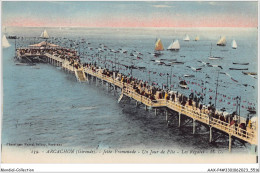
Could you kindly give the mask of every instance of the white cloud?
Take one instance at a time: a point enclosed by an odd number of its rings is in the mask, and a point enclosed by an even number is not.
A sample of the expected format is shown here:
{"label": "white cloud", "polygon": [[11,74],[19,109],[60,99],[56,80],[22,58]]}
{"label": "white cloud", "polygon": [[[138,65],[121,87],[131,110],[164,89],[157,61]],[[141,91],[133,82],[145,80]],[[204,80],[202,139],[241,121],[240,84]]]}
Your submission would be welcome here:
{"label": "white cloud", "polygon": [[152,5],[153,7],[160,8],[169,8],[173,6],[165,5]]}

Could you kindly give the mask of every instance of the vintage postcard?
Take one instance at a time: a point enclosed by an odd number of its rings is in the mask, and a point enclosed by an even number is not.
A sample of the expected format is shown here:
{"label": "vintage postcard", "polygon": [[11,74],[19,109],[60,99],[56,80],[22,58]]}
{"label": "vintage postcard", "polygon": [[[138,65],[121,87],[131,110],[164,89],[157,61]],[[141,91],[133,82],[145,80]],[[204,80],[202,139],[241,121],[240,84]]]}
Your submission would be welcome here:
{"label": "vintage postcard", "polygon": [[[247,164],[258,163],[258,1],[77,1],[1,1],[1,34],[2,92],[1,163],[98,163],[163,164],[196,163],[200,164],[211,163],[232,163]],[[257,172],[255,168],[247,171]]]}

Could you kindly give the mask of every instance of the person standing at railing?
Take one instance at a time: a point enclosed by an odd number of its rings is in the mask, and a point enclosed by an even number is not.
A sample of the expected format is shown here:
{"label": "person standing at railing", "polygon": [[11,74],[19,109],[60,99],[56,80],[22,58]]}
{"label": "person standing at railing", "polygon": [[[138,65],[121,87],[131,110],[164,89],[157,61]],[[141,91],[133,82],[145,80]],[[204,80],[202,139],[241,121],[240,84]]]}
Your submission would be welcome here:
{"label": "person standing at railing", "polygon": [[238,116],[235,114],[233,118],[233,119],[236,124],[238,120]]}
{"label": "person standing at railing", "polygon": [[167,100],[168,95],[166,91],[165,93],[165,97],[164,95],[165,100]]}
{"label": "person standing at railing", "polygon": [[246,120],[246,128],[249,124],[249,116],[250,116],[248,112]]}
{"label": "person standing at railing", "polygon": [[172,101],[175,102],[175,93],[173,93],[172,96]]}

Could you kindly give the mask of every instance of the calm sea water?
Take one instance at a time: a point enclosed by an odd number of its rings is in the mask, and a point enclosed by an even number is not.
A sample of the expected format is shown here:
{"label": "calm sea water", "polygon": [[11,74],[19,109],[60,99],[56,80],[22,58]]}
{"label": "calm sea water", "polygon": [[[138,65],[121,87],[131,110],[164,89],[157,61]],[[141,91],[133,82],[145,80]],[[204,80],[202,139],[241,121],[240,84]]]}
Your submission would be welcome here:
{"label": "calm sea water", "polygon": [[[192,124],[187,124],[181,129],[177,128],[177,121],[172,117],[172,127],[167,127],[163,113],[156,117],[153,111],[145,111],[142,107],[136,108],[135,103],[124,100],[121,104],[116,103],[119,96],[107,91],[105,87],[100,86],[96,87],[94,83],[78,83],[73,75],[65,73],[60,69],[47,64],[39,64],[35,67],[29,66],[17,66],[13,60],[14,54],[14,40],[9,40],[12,46],[3,50],[2,58],[3,70],[3,109],[2,144],[31,142],[46,143],[60,143],[64,146],[71,146],[91,148],[99,146],[115,148],[126,148],[143,147],[158,148],[162,147],[181,148],[198,148],[207,149],[228,147],[227,138],[219,139],[215,144],[209,144],[207,129],[202,126],[198,126],[197,135],[192,135]],[[171,78],[173,89],[188,95],[192,89],[201,92],[200,86],[192,84],[192,82],[201,84],[206,82],[207,93],[204,102],[208,103],[210,95],[214,98],[218,71],[230,74],[237,82],[232,81],[227,75],[219,74],[219,94],[217,104],[218,109],[224,107],[230,112],[235,111],[236,107],[232,98],[241,95],[243,106],[257,105],[257,80],[250,76],[243,75],[241,71],[230,71],[229,67],[240,68],[248,67],[250,72],[257,72],[258,65],[257,54],[257,29],[239,29],[235,28],[213,29],[198,28],[192,29],[179,28],[175,29],[156,28],[140,29],[133,29],[125,28],[121,29],[73,28],[47,28],[49,35],[58,39],[49,39],[54,43],[67,47],[71,44],[62,38],[68,38],[77,42],[83,39],[92,44],[80,44],[80,48],[76,48],[82,53],[82,62],[92,61],[91,55],[98,53],[98,48],[102,44],[114,50],[122,49],[129,51],[126,55],[122,53],[99,52],[101,58],[112,61],[116,59],[122,64],[128,65],[145,66],[147,70],[133,70],[133,76],[145,80],[149,79],[147,68],[151,71],[150,79],[162,85],[167,83],[166,75],[159,76],[159,73],[171,73],[176,76]],[[173,39],[179,39],[181,47],[180,52],[163,51],[163,55],[157,58],[152,56],[156,37],[161,39],[166,49]],[[38,37],[44,28],[7,28],[8,35],[14,35],[26,37]],[[185,63],[182,65],[162,66],[152,60],[160,60],[166,63],[173,58]],[[16,45],[21,46],[36,43],[41,41],[33,38],[20,40]],[[183,90],[178,87],[179,78],[189,81],[189,90]],[[227,46],[223,47],[216,46],[217,39],[224,34],[227,39]],[[234,151],[244,152],[248,149],[236,141]],[[203,67],[199,60],[215,65],[221,65],[223,69],[211,67]],[[225,57],[221,60],[208,60],[212,43],[212,55]],[[128,56],[131,52],[136,55],[138,51],[143,54],[139,60],[134,57]],[[234,38],[239,46],[236,50],[231,48],[231,42]],[[231,62],[250,62],[248,66],[235,65]],[[192,40],[184,43],[183,38],[186,33]],[[183,78],[184,74],[193,74],[196,78]],[[198,68],[202,67],[201,71],[196,72],[186,66]],[[247,113],[246,109],[241,108],[241,115],[245,117]],[[126,74],[130,72],[120,66],[120,71]],[[193,41],[196,35],[200,35],[200,42]],[[105,65],[99,61],[100,67]],[[214,92],[207,92],[210,88]],[[112,64],[107,62],[111,69]]]}

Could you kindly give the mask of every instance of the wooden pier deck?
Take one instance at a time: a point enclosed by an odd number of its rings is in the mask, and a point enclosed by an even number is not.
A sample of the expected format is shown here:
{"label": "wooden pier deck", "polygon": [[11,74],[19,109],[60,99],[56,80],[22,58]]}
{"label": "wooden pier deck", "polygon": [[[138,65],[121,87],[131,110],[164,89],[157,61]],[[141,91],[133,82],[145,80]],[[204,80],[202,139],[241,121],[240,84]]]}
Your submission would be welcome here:
{"label": "wooden pier deck", "polygon": [[[63,69],[70,72],[75,74],[76,77],[79,82],[83,82],[87,81],[89,76],[98,80],[102,81],[102,83],[106,82],[108,86],[109,85],[113,85],[115,89],[120,87],[121,93],[119,101],[125,96],[135,100],[137,104],[141,104],[145,105],[145,109],[154,109],[156,116],[158,109],[165,109],[165,115],[167,123],[169,119],[169,111],[172,110],[178,114],[178,122],[180,128],[181,124],[181,117],[184,116],[191,118],[193,121],[193,135],[195,132],[196,126],[196,122],[201,123],[209,127],[209,142],[212,142],[213,138],[212,131],[212,127],[228,135],[229,137],[229,151],[231,151],[232,137],[234,137],[250,144],[256,148],[258,144],[258,128],[256,125],[255,129],[249,129],[245,130],[234,126],[230,126],[230,124],[210,116],[206,109],[199,110],[194,106],[182,106],[178,101],[176,97],[174,101],[163,99],[152,100],[144,96],[139,94],[133,89],[131,85],[123,82],[112,77],[109,77],[101,73],[99,70],[95,71],[90,68],[81,66],[80,64],[80,68],[75,68],[68,60],[60,58],[58,55],[53,55],[49,53],[44,53],[47,62],[55,66],[59,66]],[[36,55],[27,55],[30,56],[39,56],[38,54]],[[244,121],[242,118],[241,116],[241,120]],[[16,55],[20,56],[19,54]]]}

